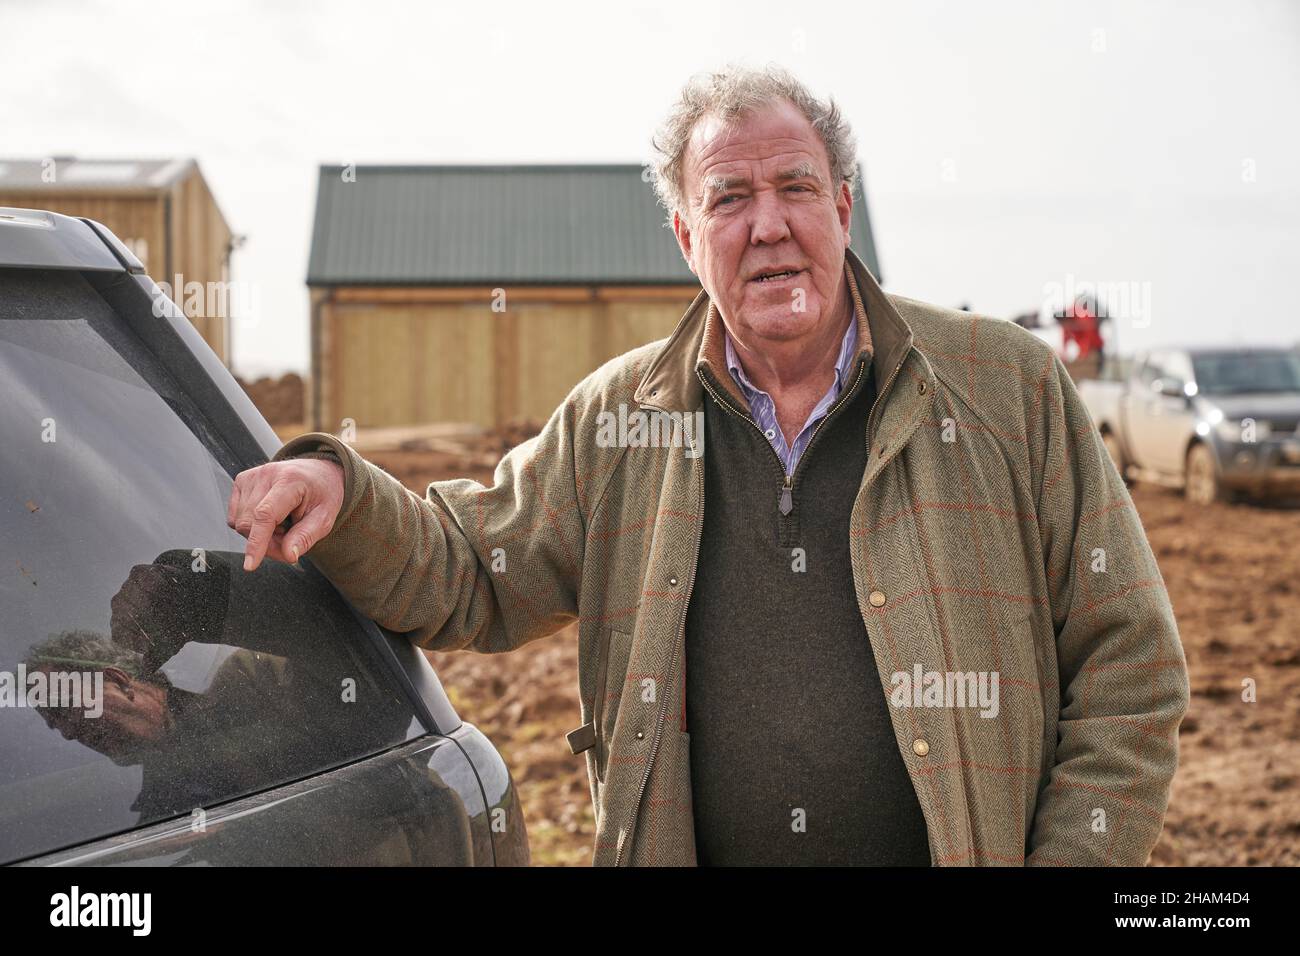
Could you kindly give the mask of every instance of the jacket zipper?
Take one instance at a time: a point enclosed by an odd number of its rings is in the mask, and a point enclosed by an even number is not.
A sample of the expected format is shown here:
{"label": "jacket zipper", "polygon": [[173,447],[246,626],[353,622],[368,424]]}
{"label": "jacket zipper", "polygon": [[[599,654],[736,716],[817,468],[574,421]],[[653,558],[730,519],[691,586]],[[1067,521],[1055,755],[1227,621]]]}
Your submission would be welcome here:
{"label": "jacket zipper", "polygon": [[868,455],[870,455],[871,445],[874,440],[874,428],[873,423],[876,417],[876,408],[882,405],[882,400],[889,390],[907,358],[906,352],[887,380],[884,386],[875,399],[874,406],[869,414],[868,427]]}
{"label": "jacket zipper", "polygon": [[[786,474],[784,464],[766,436],[752,418],[743,414],[731,405],[730,401],[722,397],[709,382],[707,375],[700,375],[701,383],[718,404],[729,413],[740,419],[758,432],[769,451],[783,480],[783,489],[787,489],[791,482],[791,476]],[[786,492],[783,490],[783,499]]]}

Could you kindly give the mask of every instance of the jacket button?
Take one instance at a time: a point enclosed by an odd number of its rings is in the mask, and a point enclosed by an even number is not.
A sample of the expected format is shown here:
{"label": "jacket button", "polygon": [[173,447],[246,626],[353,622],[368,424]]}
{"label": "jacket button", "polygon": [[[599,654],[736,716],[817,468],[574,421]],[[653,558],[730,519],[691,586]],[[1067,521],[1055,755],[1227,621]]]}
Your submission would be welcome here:
{"label": "jacket button", "polygon": [[670,585],[675,587],[678,583],[677,577],[673,576],[669,578]]}
{"label": "jacket button", "polygon": [[871,592],[869,596],[869,601],[872,606],[877,607],[882,607],[886,602],[886,595],[882,592],[877,590]]}
{"label": "jacket button", "polygon": [[929,745],[927,741],[921,738],[919,738],[913,741],[913,751],[919,756],[926,756],[929,751]]}
{"label": "jacket button", "polygon": [[644,739],[644,732],[642,732],[638,731],[636,735],[636,739],[640,740]]}

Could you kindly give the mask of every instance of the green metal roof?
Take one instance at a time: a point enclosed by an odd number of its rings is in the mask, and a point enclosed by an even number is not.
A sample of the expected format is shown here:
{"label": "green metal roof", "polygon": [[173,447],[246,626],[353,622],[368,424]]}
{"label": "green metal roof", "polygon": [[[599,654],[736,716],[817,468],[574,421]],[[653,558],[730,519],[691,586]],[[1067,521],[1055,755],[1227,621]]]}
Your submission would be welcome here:
{"label": "green metal roof", "polygon": [[[307,283],[313,286],[355,285],[602,284],[698,284],[684,261],[650,183],[643,180],[640,164],[602,164],[598,165],[472,165],[356,166],[355,181],[344,181],[342,165],[321,166]],[[853,207],[852,246],[878,279],[879,270],[865,202],[858,196]]]}

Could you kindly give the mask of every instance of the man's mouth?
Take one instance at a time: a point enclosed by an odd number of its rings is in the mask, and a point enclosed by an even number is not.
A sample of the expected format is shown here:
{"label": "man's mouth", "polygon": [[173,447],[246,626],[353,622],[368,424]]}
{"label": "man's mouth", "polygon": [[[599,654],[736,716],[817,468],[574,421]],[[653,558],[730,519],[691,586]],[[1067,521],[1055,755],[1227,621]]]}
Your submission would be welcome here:
{"label": "man's mouth", "polygon": [[761,283],[780,282],[801,274],[803,270],[781,270],[783,271],[764,272],[749,281]]}

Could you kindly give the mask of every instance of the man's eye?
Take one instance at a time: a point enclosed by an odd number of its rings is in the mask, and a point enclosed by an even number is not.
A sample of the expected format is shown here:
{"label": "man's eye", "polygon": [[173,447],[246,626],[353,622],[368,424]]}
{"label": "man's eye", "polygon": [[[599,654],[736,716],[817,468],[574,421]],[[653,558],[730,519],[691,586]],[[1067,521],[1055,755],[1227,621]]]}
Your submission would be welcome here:
{"label": "man's eye", "polygon": [[728,203],[728,200],[740,198],[734,194],[721,197],[714,205],[720,206]]}

